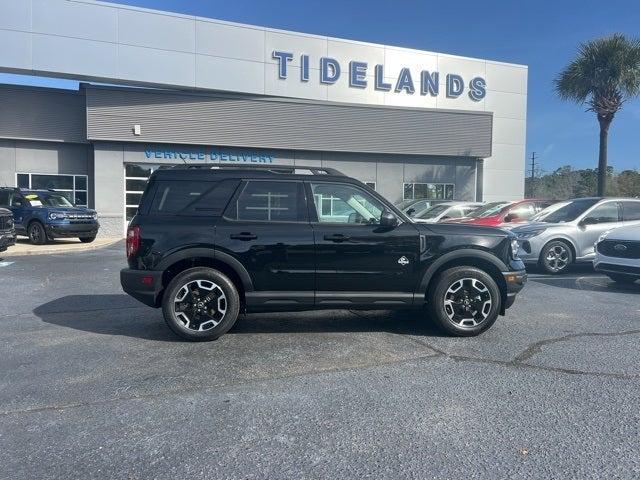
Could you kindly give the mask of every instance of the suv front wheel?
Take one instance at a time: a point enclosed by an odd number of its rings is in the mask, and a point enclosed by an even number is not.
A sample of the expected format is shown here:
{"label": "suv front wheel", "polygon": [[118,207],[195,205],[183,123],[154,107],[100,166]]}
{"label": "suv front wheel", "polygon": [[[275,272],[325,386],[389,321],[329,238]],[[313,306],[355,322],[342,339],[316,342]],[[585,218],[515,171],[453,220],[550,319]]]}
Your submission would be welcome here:
{"label": "suv front wheel", "polygon": [[469,266],[460,266],[445,270],[438,277],[434,286],[430,289],[427,300],[431,316],[441,328],[451,335],[460,336],[475,336],[488,329],[496,320],[501,309],[501,295],[498,286],[493,278],[484,271],[478,268]]}
{"label": "suv front wheel", "polygon": [[162,306],[164,318],[170,329],[179,336],[185,339],[193,341],[205,341],[217,339],[229,330],[234,324],[238,316],[240,307],[239,295],[233,283],[223,274],[215,269],[204,267],[197,267],[183,271],[171,280],[163,296]]}

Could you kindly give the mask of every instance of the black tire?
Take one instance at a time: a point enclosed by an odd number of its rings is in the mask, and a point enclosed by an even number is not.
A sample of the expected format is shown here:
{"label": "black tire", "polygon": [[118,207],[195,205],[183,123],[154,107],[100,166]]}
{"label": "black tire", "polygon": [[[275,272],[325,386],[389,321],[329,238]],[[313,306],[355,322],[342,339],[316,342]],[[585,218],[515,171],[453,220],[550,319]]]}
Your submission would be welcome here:
{"label": "black tire", "polygon": [[79,240],[83,243],[92,243],[96,238],[96,236],[91,236],[93,237],[80,237]]}
{"label": "black tire", "polygon": [[[236,322],[240,309],[240,298],[237,290],[233,283],[222,273],[214,269],[206,267],[196,267],[183,271],[171,280],[163,295],[162,308],[165,321],[171,330],[180,337],[190,341],[208,341],[217,339],[229,330]],[[183,294],[184,301],[179,301],[178,293],[184,288],[188,289]],[[224,303],[224,311],[222,314],[220,307]],[[203,288],[194,282],[202,282]],[[176,312],[176,303],[181,311]],[[196,295],[193,293],[196,289],[200,293]],[[224,301],[219,300],[224,295]],[[215,315],[209,314],[215,310]]]}
{"label": "black tire", "polygon": [[626,284],[634,284],[637,279],[637,277],[627,275],[623,274],[608,273],[607,276],[613,281],[617,283]]}
{"label": "black tire", "polygon": [[567,242],[560,240],[552,240],[545,245],[541,251],[538,264],[541,269],[546,273],[555,275],[565,273],[573,262],[573,253],[571,248]]}
{"label": "black tire", "polygon": [[43,224],[38,221],[33,221],[28,227],[27,232],[30,242],[35,245],[43,245],[47,243],[48,238]]}
{"label": "black tire", "polygon": [[[435,279],[435,283],[430,287],[427,298],[430,315],[442,329],[450,335],[463,337],[476,336],[491,327],[496,320],[501,310],[502,297],[496,281],[486,272],[478,268],[470,266],[460,266],[445,270]],[[491,302],[487,309],[487,301]],[[456,290],[452,294],[451,289]],[[465,310],[468,306],[469,310]]]}

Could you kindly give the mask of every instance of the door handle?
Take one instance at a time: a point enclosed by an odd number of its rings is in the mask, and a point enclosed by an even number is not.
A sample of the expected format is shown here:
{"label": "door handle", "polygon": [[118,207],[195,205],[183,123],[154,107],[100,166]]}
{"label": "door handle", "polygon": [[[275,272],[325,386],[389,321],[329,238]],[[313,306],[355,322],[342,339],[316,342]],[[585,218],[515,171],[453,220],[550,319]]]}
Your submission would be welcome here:
{"label": "door handle", "polygon": [[238,234],[232,234],[230,235],[230,239],[245,241],[247,241],[254,240],[258,238],[257,235],[253,234],[249,232],[242,232]]}
{"label": "door handle", "polygon": [[325,235],[323,240],[337,242],[341,242],[346,241],[350,239],[350,238],[351,237],[340,234],[336,234],[332,235]]}

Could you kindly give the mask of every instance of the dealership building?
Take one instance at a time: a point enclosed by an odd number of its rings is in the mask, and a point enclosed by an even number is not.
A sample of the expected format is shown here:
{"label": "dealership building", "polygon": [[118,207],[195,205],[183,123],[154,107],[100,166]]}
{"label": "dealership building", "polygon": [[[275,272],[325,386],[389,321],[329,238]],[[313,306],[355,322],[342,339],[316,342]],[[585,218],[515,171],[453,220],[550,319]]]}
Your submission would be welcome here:
{"label": "dealership building", "polygon": [[0,185],[58,189],[78,204],[97,209],[104,235],[123,235],[127,221],[134,214],[148,176],[161,165],[191,163],[321,166],[334,168],[367,183],[393,202],[421,198],[494,201],[522,198],[524,186],[527,86],[527,66],[285,31],[88,0],[0,0],[0,72],[79,80],[79,90],[0,85]]}

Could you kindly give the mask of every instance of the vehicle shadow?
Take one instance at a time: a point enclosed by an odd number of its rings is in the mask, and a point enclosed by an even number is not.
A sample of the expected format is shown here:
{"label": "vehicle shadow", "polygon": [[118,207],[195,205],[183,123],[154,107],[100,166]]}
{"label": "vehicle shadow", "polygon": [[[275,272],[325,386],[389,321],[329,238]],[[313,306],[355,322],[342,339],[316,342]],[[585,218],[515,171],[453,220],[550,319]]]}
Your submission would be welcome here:
{"label": "vehicle shadow", "polygon": [[[33,313],[44,322],[55,325],[82,331],[106,335],[122,336],[159,341],[180,341],[164,323],[161,311],[144,306],[125,294],[109,294],[107,295],[72,295],[59,298],[43,304],[34,309]],[[426,312],[419,310],[395,311],[371,311],[321,310],[308,312],[284,312],[240,315],[237,322],[228,334],[291,333],[314,333],[383,332],[424,336],[445,336],[428,318]]]}
{"label": "vehicle shadow", "polygon": [[34,309],[33,313],[44,322],[54,325],[97,334],[132,337],[147,340],[175,342],[180,340],[165,326],[160,312],[145,306],[124,294],[109,294],[107,295],[71,295],[62,297],[43,304]]}
{"label": "vehicle shadow", "polygon": [[598,276],[586,276],[564,278],[563,276],[554,276],[530,278],[530,282],[532,282],[554,287],[577,290],[597,292],[624,293],[627,294],[640,294],[640,282],[629,284],[617,283],[606,277]]}

